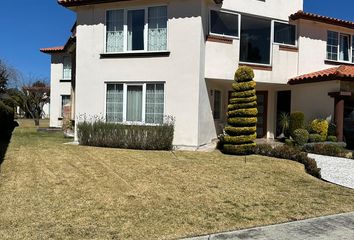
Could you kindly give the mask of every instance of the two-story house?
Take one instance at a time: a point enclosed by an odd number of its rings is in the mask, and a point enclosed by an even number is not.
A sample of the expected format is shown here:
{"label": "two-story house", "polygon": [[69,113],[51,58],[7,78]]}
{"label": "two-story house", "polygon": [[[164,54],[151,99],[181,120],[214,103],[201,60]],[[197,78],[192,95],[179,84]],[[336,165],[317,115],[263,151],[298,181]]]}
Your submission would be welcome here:
{"label": "two-story house", "polygon": [[[302,12],[303,0],[109,0],[58,0],[59,4],[77,13],[77,21],[75,27],[75,41],[59,50],[51,49],[44,51],[52,54],[52,92],[64,96],[62,82],[67,64],[65,58],[67,54],[71,55],[71,62],[75,61],[75,78],[71,93],[73,115],[78,123],[82,114],[89,116],[101,115],[107,122],[157,124],[162,122],[165,115],[173,115],[176,120],[175,145],[195,148],[211,142],[221,133],[226,121],[226,111],[235,71],[241,65],[251,66],[255,70],[259,112],[257,133],[259,137],[274,138],[277,134],[277,119],[280,112],[303,111],[308,119],[315,117],[335,117],[343,133],[343,116],[352,111],[350,107],[354,105],[349,96],[354,91],[351,82],[354,76],[354,23]],[[60,96],[57,103],[52,103],[52,108],[57,105],[51,124],[56,124],[60,109]]]}

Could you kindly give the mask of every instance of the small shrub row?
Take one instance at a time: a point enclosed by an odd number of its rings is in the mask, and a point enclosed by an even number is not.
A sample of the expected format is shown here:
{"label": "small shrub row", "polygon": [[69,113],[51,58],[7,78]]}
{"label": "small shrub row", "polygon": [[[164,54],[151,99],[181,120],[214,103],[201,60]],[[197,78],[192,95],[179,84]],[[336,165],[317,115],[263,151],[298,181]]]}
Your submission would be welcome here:
{"label": "small shrub row", "polygon": [[78,138],[81,145],[116,148],[148,150],[170,150],[173,148],[174,128],[174,123],[163,124],[158,126],[142,125],[131,125],[108,123],[102,121],[90,122],[84,122],[78,123]]}
{"label": "small shrub row", "polygon": [[305,166],[306,171],[311,175],[318,178],[321,178],[320,167],[319,169],[315,160],[307,156],[307,153],[303,152],[297,148],[292,147],[284,145],[285,146],[278,146],[274,148],[273,148],[268,144],[260,144],[262,145],[257,145],[254,149],[254,153],[260,155],[277,158],[286,159],[294,161],[301,163]]}
{"label": "small shrub row", "polygon": [[331,143],[319,143],[317,144],[308,144],[304,145],[302,149],[307,152],[310,153],[322,155],[338,157],[351,158],[352,156],[350,151],[348,151],[342,147],[337,144]]}

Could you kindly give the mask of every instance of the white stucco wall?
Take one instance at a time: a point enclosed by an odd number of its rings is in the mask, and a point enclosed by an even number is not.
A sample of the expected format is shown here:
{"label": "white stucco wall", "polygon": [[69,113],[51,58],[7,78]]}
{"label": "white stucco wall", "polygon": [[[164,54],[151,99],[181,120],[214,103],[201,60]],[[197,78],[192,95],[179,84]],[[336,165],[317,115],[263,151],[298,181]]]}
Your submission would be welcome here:
{"label": "white stucco wall", "polygon": [[57,118],[61,117],[61,107],[62,95],[70,95],[71,91],[71,82],[60,82],[63,77],[63,54],[59,53],[54,53],[51,57],[51,85],[50,108],[50,127],[61,127],[61,121]]}
{"label": "white stucco wall", "polygon": [[304,112],[306,120],[311,120],[315,118],[322,118],[333,117],[334,111],[334,99],[327,95],[331,92],[338,92],[340,89],[340,81],[327,81],[329,82],[312,83],[296,85],[292,86],[292,103],[291,108],[292,112],[296,111],[300,111]]}
{"label": "white stucco wall", "polygon": [[105,109],[105,82],[165,82],[165,114],[172,115],[176,118],[176,130],[174,144],[179,145],[197,146],[201,144],[198,137],[199,125],[198,119],[199,115],[199,84],[202,78],[201,71],[201,48],[202,40],[201,1],[189,0],[182,1],[172,0],[168,3],[168,49],[171,53],[169,57],[143,57],[100,59],[100,54],[104,52],[105,16],[105,9],[133,7],[143,7],[160,4],[166,4],[166,1],[146,1],[124,2],[81,7],[77,9],[77,55],[76,88],[76,116],[83,114],[90,116],[99,114],[104,115]]}

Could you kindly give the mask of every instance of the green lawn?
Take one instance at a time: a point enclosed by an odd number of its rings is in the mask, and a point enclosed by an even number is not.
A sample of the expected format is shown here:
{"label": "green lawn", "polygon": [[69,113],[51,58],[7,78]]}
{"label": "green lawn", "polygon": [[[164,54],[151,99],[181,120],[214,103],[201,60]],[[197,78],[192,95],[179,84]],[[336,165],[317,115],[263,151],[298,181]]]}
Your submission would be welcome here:
{"label": "green lawn", "polygon": [[28,126],[16,129],[5,159],[0,177],[0,239],[169,239],[276,223],[343,212],[354,211],[354,191],[318,180],[305,173],[302,165],[289,161],[256,156],[240,157],[225,156],[218,152],[208,153],[182,152],[155,152],[123,150],[64,145],[67,140],[57,133],[38,133],[32,128]]}

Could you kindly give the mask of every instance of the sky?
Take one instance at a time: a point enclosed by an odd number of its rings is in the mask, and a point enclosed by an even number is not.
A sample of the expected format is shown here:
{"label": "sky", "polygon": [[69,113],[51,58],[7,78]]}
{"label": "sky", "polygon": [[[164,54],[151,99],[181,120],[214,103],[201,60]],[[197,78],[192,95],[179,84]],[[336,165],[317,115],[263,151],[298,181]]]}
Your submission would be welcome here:
{"label": "sky", "polygon": [[[41,53],[39,49],[45,47],[61,46],[65,44],[70,34],[70,30],[75,21],[75,13],[58,5],[56,0],[12,0],[8,1],[1,1],[0,12],[0,59],[4,60],[10,65],[17,69],[25,76],[29,76],[50,79],[50,59],[49,55]],[[353,12],[354,6],[354,0],[304,0],[304,10],[308,12],[349,20],[354,22],[354,16]],[[293,1],[291,0],[282,0],[285,1]]]}

